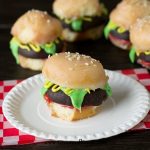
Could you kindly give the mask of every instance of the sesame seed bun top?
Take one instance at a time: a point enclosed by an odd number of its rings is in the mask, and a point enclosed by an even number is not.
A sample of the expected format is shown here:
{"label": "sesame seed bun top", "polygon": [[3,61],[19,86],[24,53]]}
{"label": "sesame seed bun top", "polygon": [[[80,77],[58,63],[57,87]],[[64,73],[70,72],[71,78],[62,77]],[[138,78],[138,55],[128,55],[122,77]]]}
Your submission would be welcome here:
{"label": "sesame seed bun top", "polygon": [[54,12],[58,17],[63,19],[64,18],[68,19],[84,17],[85,16],[98,16],[96,15],[100,16],[102,13],[102,6],[100,4],[99,0],[66,0],[68,1],[64,0],[55,0],[53,4],[53,10]]}
{"label": "sesame seed bun top", "polygon": [[64,87],[73,88],[89,88],[94,90],[101,87],[103,90],[107,82],[108,78],[105,74],[105,72],[101,63],[98,61],[94,59],[93,60],[90,56],[82,55],[78,54],[80,53],[71,53],[67,52],[65,53],[61,53],[52,56],[47,59],[43,68],[42,72],[45,78],[49,80],[53,83],[57,84]]}
{"label": "sesame seed bun top", "polygon": [[123,0],[115,7],[117,8],[114,8],[110,15],[110,19],[119,26],[123,27],[128,30],[129,30],[130,26],[139,18],[143,17],[147,15],[150,15],[150,1],[146,0]]}
{"label": "sesame seed bun top", "polygon": [[130,36],[131,42],[135,48],[136,50],[143,51],[150,50],[150,16],[146,16],[146,17],[139,19],[135,22],[136,23],[132,25],[130,31]]}
{"label": "sesame seed bun top", "polygon": [[11,30],[11,34],[19,39],[22,43],[27,44],[25,43],[43,44],[50,42],[54,40],[59,36],[61,35],[62,29],[60,22],[56,19],[48,15],[48,13],[46,12],[41,11],[37,10],[30,10],[21,16],[14,24]]}

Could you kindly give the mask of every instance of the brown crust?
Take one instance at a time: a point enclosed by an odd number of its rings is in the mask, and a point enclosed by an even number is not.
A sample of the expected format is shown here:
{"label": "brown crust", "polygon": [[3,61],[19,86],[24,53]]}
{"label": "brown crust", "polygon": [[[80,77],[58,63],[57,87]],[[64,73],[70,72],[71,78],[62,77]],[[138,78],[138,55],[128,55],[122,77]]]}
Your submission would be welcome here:
{"label": "brown crust", "polygon": [[100,110],[100,106],[93,106],[85,107],[81,109],[81,112],[78,110],[74,108],[63,107],[62,105],[52,102],[48,104],[49,110],[51,111],[51,115],[55,117],[61,118],[61,119],[69,121],[73,121],[82,119],[90,117],[96,115]]}
{"label": "brown crust", "polygon": [[20,66],[23,66],[21,67],[26,68],[37,71],[41,71],[45,62],[46,59],[39,59],[27,58],[21,55],[18,55],[19,62]]}
{"label": "brown crust", "polygon": [[59,36],[61,35],[62,30],[61,23],[56,19],[48,15],[48,13],[46,12],[41,11],[37,10],[30,10],[24,14],[16,21],[11,30],[11,34],[19,39],[22,43],[26,44],[27,43],[42,44],[53,41],[54,40]]}

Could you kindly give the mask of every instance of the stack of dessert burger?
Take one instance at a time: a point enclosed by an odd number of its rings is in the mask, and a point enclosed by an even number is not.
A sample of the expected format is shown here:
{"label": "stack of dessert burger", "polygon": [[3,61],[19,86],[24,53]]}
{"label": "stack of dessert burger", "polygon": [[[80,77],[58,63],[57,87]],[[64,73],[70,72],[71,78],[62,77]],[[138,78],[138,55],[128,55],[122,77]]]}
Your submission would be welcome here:
{"label": "stack of dessert burger", "polygon": [[144,67],[147,67],[145,68],[150,69],[150,15],[137,20],[131,27],[130,30],[130,37],[132,45],[129,56],[132,63],[136,62]]}
{"label": "stack of dessert burger", "polygon": [[57,117],[61,118],[61,119],[70,121],[82,119],[90,117],[97,114],[99,111],[103,102],[105,101],[108,96],[111,96],[111,89],[108,83],[108,76],[106,75],[102,65],[99,61],[94,59],[89,56],[83,55],[78,54],[80,53],[72,53],[67,52],[63,53],[55,54],[47,59],[42,71],[43,75],[45,78],[45,83],[41,91],[43,96],[44,97],[51,112],[51,115]]}
{"label": "stack of dessert burger", "polygon": [[10,46],[12,53],[16,60],[17,64],[20,64],[23,68],[27,68],[33,70],[42,70],[43,65],[48,55],[52,55],[56,53],[56,52],[60,52],[64,50],[64,45],[62,39],[61,40],[62,27],[59,21],[56,19],[52,17],[46,12],[41,11],[37,10],[30,10],[24,14],[16,21],[11,30],[11,35],[12,33],[13,37],[10,42]]}
{"label": "stack of dessert burger", "polygon": [[63,27],[63,31],[62,35],[65,40],[68,41],[73,42],[73,41],[89,39],[96,39],[100,37],[103,30],[104,23],[106,19],[107,14],[107,10],[103,4],[98,0],[55,0],[53,4],[53,11],[54,13],[61,22]]}
{"label": "stack of dessert burger", "polygon": [[116,46],[122,49],[126,49],[128,50],[131,48],[130,33],[129,31],[132,24],[133,25],[139,17],[140,18],[141,18],[145,16],[150,15],[150,1],[148,0],[122,0],[112,11],[110,14],[110,20],[104,30],[104,32],[106,39],[110,39],[111,42]]}

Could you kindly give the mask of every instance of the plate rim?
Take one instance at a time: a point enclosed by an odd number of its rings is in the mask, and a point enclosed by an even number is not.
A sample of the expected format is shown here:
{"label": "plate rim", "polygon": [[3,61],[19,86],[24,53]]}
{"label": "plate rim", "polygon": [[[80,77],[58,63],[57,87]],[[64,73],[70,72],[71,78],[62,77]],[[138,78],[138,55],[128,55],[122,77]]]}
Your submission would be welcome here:
{"label": "plate rim", "polygon": [[[38,136],[37,133],[38,131],[30,127],[26,127],[22,124],[20,124],[16,119],[15,121],[15,117],[11,116],[8,110],[7,106],[8,100],[12,97],[10,97],[12,92],[13,93],[17,88],[23,84],[30,82],[30,80],[36,80],[38,77],[43,83],[43,77],[41,73],[28,78],[19,83],[10,90],[5,97],[3,101],[2,108],[3,113],[6,118],[14,127],[27,134],[32,135],[36,137],[45,139],[46,140],[51,140],[70,141],[85,141],[96,140],[111,137],[125,132],[137,125],[141,120],[143,120],[149,111],[150,105],[150,97],[148,92],[144,86],[134,79],[128,76],[115,71],[108,70],[104,70],[106,71],[106,74],[117,74],[129,79],[133,81],[141,87],[147,95],[148,101],[147,99],[147,104],[145,104],[145,109],[142,113],[141,111],[141,115],[136,118],[129,120],[128,119],[128,124],[124,124],[124,126],[122,126],[122,124],[108,132],[103,132],[103,136],[101,133],[97,133],[82,135],[74,136],[76,135],[68,136],[62,135],[58,135],[50,134],[52,133],[47,134],[43,132],[38,133]],[[110,133],[111,131],[111,135]]]}

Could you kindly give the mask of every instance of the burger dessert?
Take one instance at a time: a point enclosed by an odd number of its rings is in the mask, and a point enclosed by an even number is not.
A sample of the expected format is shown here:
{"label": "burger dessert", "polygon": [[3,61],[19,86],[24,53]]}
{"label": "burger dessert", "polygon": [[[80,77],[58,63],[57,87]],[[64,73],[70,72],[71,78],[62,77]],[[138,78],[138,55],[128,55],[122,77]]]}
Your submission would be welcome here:
{"label": "burger dessert", "polygon": [[12,53],[16,60],[16,63],[21,65],[24,68],[28,68],[34,70],[41,70],[44,63],[48,55],[52,55],[56,52],[60,52],[64,47],[61,37],[62,29],[60,22],[56,19],[50,16],[45,12],[37,10],[30,10],[21,16],[14,24],[11,30],[12,38],[10,42],[10,48],[12,52]]}
{"label": "burger dessert", "polygon": [[147,16],[143,18],[137,20],[135,24],[133,24],[130,30],[130,37],[132,45],[132,47],[129,54],[131,62],[134,63],[135,61],[139,64],[146,68],[150,69],[150,16]]}
{"label": "burger dessert", "polygon": [[129,29],[132,24],[139,18],[143,17],[149,14],[150,16],[150,1],[148,0],[122,0],[117,6],[110,14],[110,20],[106,26],[104,30],[104,32],[106,39],[110,39],[110,40],[114,45],[123,49],[130,49],[131,44],[129,36]]}
{"label": "burger dessert", "polygon": [[96,39],[100,37],[102,32],[104,23],[106,19],[107,14],[107,10],[103,4],[97,0],[66,0],[68,1],[62,0],[55,0],[53,4],[53,11],[54,13],[60,20],[64,29],[63,30],[62,34],[64,39],[67,41],[74,42],[72,41],[91,39]]}
{"label": "burger dessert", "polygon": [[47,59],[43,68],[42,73],[46,80],[44,85],[41,91],[46,101],[48,106],[51,111],[51,115],[57,117],[61,118],[61,119],[70,121],[77,120],[89,117],[95,115],[100,109],[102,102],[106,100],[107,96],[111,96],[111,89],[108,83],[108,76],[106,76],[105,72],[101,63],[97,60],[93,59],[89,56],[83,55],[78,54],[80,53],[74,53],[67,52],[63,53],[60,53],[56,55],[56,54],[52,56]]}

